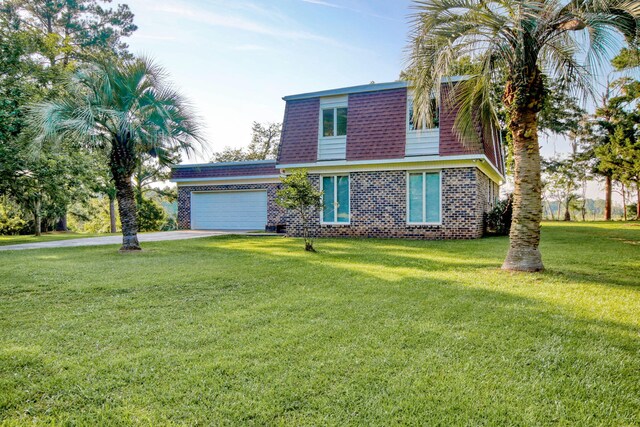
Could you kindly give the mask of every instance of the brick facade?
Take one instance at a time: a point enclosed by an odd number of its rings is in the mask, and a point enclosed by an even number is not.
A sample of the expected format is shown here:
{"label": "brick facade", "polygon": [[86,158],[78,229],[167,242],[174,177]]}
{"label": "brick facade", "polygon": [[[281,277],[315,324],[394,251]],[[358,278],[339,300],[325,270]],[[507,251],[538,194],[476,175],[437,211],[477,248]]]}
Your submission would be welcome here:
{"label": "brick facade", "polygon": [[[320,214],[313,217],[312,229],[317,237],[389,237],[423,239],[468,239],[481,237],[483,233],[483,216],[491,207],[488,196],[489,185],[497,185],[475,167],[461,168],[443,169],[441,177],[442,197],[442,225],[417,225],[407,224],[407,212],[406,171],[354,172],[350,173],[350,201],[351,223],[343,225],[329,225],[320,223]],[[301,236],[301,225],[298,216],[290,212],[286,217],[288,235]],[[319,186],[320,175],[309,175],[314,185]]]}
{"label": "brick facade", "polygon": [[[442,225],[417,225],[407,224],[407,171],[350,172],[350,224],[340,225],[320,224],[320,213],[314,216],[311,224],[313,232],[317,237],[365,237],[431,239],[468,239],[481,237],[483,233],[483,215],[491,209],[498,192],[498,185],[475,167],[443,169],[441,173],[442,211]],[[301,226],[298,216],[293,212],[288,212],[275,203],[276,192],[282,185],[277,183],[262,184],[210,185],[199,185],[179,186],[178,191],[178,223],[180,229],[190,229],[191,191],[220,191],[267,190],[267,229],[274,230],[279,226],[285,225],[289,236],[301,236]],[[310,174],[309,178],[318,188],[320,184],[320,174]]]}
{"label": "brick facade", "polygon": [[252,190],[267,190],[267,228],[274,228],[285,223],[286,211],[275,203],[276,192],[281,186],[281,184],[275,183],[269,183],[267,184],[248,184],[226,185],[202,185],[182,186],[178,187],[178,214],[177,216],[179,229],[190,229],[191,225],[190,221],[191,217],[191,191],[229,191]]}

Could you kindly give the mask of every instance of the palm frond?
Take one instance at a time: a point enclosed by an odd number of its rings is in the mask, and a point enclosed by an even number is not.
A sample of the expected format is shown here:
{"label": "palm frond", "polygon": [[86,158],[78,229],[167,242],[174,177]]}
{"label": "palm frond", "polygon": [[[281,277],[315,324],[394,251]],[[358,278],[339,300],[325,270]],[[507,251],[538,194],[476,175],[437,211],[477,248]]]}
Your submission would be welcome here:
{"label": "palm frond", "polygon": [[451,102],[459,108],[455,126],[460,136],[468,141],[479,120],[488,123],[495,121],[495,103],[488,88],[496,75],[504,75],[509,82],[520,82],[518,87],[525,88],[533,70],[538,69],[571,85],[585,99],[594,95],[594,77],[619,46],[620,34],[629,42],[638,42],[638,20],[640,16],[640,2],[633,0],[540,0],[533,1],[491,0],[478,2],[473,0],[414,0],[415,13],[412,19],[411,42],[408,49],[408,74],[415,88],[414,118],[431,117],[431,96],[440,99],[441,84],[455,67],[456,61],[463,56],[470,57],[477,68],[468,80],[447,91],[447,99],[441,102]]}

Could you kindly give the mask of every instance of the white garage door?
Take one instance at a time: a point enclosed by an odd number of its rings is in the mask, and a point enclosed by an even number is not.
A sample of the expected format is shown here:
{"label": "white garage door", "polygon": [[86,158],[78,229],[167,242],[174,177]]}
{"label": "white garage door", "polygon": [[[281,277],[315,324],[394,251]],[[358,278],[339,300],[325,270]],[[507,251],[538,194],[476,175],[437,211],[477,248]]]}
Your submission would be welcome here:
{"label": "white garage door", "polygon": [[266,191],[240,191],[236,192],[193,192],[191,199],[191,229],[261,230],[265,229],[267,218],[267,196]]}

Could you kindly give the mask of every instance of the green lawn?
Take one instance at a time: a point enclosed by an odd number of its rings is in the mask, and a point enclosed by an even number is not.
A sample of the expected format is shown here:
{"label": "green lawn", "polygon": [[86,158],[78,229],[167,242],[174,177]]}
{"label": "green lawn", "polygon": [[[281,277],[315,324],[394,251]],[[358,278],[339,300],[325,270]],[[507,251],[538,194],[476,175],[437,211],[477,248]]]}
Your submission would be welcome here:
{"label": "green lawn", "polygon": [[143,253],[122,255],[112,246],[9,252],[0,252],[0,425],[30,424],[343,425],[508,425],[627,426],[640,424],[640,224],[579,224],[545,223],[541,250],[548,270],[543,274],[516,274],[498,270],[508,244],[507,238],[440,242],[385,240],[318,240],[319,254],[303,253],[301,240],[262,236],[231,236],[145,244]]}
{"label": "green lawn", "polygon": [[79,233],[69,232],[49,232],[37,237],[33,235],[0,235],[0,246],[27,243],[45,242],[50,241],[74,239],[80,238],[108,236],[112,234]]}

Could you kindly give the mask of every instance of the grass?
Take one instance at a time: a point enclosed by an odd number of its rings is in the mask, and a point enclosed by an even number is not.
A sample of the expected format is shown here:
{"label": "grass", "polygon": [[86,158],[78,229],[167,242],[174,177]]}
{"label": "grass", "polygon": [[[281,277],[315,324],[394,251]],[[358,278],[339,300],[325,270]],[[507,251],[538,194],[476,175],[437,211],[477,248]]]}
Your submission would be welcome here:
{"label": "grass", "polygon": [[640,424],[640,226],[636,224],[546,224],[543,228],[542,250],[547,270],[544,274],[505,273],[498,268],[507,249],[507,238],[491,238],[474,241],[318,240],[318,254],[303,253],[301,240],[276,237],[228,236],[146,244],[144,253],[121,255],[114,246],[71,248],[0,253],[0,425],[40,424],[329,425],[594,425],[627,426]]}
{"label": "grass", "polygon": [[113,235],[106,233],[99,234],[93,233],[57,232],[49,232],[44,234],[43,232],[41,236],[29,235],[0,235],[0,246],[27,243],[45,242],[52,241],[73,239],[91,237],[99,237]]}

